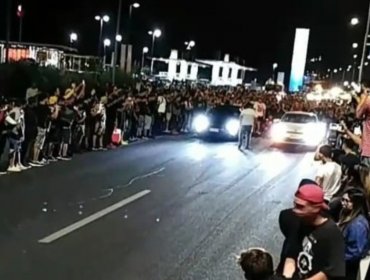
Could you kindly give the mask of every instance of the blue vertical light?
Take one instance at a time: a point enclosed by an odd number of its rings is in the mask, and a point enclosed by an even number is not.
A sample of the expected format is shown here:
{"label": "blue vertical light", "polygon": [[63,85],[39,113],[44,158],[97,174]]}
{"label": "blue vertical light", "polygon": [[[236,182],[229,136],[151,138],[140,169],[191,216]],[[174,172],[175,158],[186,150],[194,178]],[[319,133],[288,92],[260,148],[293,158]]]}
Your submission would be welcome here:
{"label": "blue vertical light", "polygon": [[299,91],[303,84],[303,80],[307,56],[307,52],[308,46],[310,29],[296,29],[294,48],[293,53],[290,82],[289,89],[292,93],[293,92]]}

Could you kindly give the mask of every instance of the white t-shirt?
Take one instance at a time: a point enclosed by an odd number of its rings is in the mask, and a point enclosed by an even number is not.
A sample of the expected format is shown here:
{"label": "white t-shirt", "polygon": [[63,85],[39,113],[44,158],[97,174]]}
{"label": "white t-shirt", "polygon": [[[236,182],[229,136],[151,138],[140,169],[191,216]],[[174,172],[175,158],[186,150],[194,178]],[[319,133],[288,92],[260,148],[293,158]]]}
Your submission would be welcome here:
{"label": "white t-shirt", "polygon": [[245,125],[254,125],[254,119],[256,115],[256,113],[253,109],[249,108],[242,110],[240,116],[240,123],[242,126]]}
{"label": "white t-shirt", "polygon": [[329,201],[331,200],[333,196],[337,193],[340,188],[342,172],[341,170],[341,166],[334,162],[327,162],[327,163],[320,165],[318,169],[317,176],[323,179],[322,187],[324,192],[324,198]]}
{"label": "white t-shirt", "polygon": [[158,113],[165,113],[166,111],[166,99],[162,96],[158,96],[158,101],[159,105],[158,109]]}
{"label": "white t-shirt", "polygon": [[264,115],[265,110],[266,112],[266,105],[263,103],[257,102],[254,104],[254,108],[256,111],[256,116],[259,117],[263,117]]}

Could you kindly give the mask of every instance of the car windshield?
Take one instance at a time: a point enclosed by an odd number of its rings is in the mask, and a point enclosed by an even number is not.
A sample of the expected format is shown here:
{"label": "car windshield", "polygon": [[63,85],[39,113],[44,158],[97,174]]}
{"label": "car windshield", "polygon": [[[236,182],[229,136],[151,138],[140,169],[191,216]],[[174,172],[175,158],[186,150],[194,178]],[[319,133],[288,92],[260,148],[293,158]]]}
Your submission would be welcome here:
{"label": "car windshield", "polygon": [[240,113],[240,111],[238,107],[232,106],[221,106],[214,108],[209,111],[209,114],[213,115],[226,116],[230,116],[239,117]]}
{"label": "car windshield", "polygon": [[315,116],[304,114],[286,114],[282,117],[281,121],[283,122],[294,123],[305,123],[316,122],[316,120]]}

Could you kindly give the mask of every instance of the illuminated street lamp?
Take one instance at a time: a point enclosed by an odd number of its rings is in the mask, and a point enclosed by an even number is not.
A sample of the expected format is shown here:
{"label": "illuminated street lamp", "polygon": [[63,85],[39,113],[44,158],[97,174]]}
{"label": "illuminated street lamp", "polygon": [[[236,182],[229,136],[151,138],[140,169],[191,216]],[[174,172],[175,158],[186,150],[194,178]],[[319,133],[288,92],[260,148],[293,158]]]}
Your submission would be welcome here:
{"label": "illuminated street lamp", "polygon": [[144,47],[142,51],[142,58],[141,69],[145,68],[144,67],[145,59],[145,55],[149,52],[149,48],[148,47]]}
{"label": "illuminated street lamp", "polygon": [[187,45],[187,50],[191,50],[191,48],[195,47],[196,44],[195,41],[192,40],[188,42],[185,42],[186,47]]}
{"label": "illuminated street lamp", "polygon": [[122,40],[122,35],[118,34],[116,36],[116,40],[117,42],[121,42]]}
{"label": "illuminated street lamp", "polygon": [[70,41],[71,45],[72,44],[78,40],[78,35],[74,32],[73,32],[69,35]]}
{"label": "illuminated street lamp", "polygon": [[101,48],[102,44],[103,30],[104,23],[108,23],[110,21],[110,17],[107,15],[102,15],[104,16],[98,15],[96,15],[95,18],[95,20],[100,22],[100,32],[99,37],[98,54],[100,57],[101,53]]}
{"label": "illuminated street lamp", "polygon": [[154,49],[155,43],[155,39],[160,37],[162,35],[162,31],[160,29],[156,29],[153,31],[149,31],[148,34],[152,36],[152,45],[151,54],[152,58],[151,67],[151,74],[153,73],[154,63],[154,59],[153,61],[154,55]]}
{"label": "illuminated street lamp", "polygon": [[359,19],[356,17],[355,17],[351,19],[350,24],[353,26],[355,26],[359,24]]}
{"label": "illuminated street lamp", "polygon": [[104,47],[109,47],[111,44],[111,40],[109,39],[105,39],[104,42]]}
{"label": "illuminated street lamp", "polygon": [[352,46],[353,49],[357,49],[358,47],[358,43],[353,43]]}
{"label": "illuminated street lamp", "polygon": [[358,57],[357,53],[356,55],[355,53],[353,56],[354,59],[357,59]]}

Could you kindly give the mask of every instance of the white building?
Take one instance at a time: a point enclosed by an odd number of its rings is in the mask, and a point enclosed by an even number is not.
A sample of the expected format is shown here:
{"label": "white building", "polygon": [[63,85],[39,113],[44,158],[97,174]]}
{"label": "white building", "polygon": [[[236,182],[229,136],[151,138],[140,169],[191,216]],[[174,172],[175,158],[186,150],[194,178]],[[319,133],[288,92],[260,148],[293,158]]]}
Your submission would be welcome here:
{"label": "white building", "polygon": [[224,61],[218,60],[203,60],[201,59],[196,61],[201,63],[212,67],[211,85],[216,86],[235,86],[243,83],[245,76],[245,71],[257,71],[257,69],[252,68],[243,66],[238,64],[234,62],[230,62],[230,56],[226,53]]}
{"label": "white building", "polygon": [[209,78],[211,86],[235,86],[243,83],[246,71],[257,71],[257,69],[243,66],[229,60],[229,55],[225,55],[224,61],[216,60],[198,59],[193,62],[178,58],[178,50],[172,50],[169,58],[152,58],[152,63],[161,62],[168,64],[168,72],[159,72],[159,77],[171,80],[169,81],[177,80],[181,81],[188,80],[194,81],[198,79],[198,73],[199,67],[206,68],[211,67],[211,74]]}

